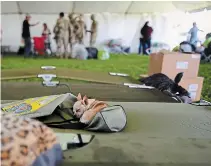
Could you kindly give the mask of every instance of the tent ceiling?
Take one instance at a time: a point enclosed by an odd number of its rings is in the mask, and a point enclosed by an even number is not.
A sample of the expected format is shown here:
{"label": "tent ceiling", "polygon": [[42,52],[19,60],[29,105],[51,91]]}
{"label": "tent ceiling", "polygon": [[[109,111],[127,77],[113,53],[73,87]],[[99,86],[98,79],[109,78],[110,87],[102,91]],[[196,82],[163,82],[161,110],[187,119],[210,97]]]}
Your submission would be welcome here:
{"label": "tent ceiling", "polygon": [[137,1],[132,3],[130,9],[129,8],[129,13],[138,13],[142,12],[142,13],[159,12],[168,12],[177,10],[176,8],[171,1],[162,2],[156,1],[152,2],[154,1],[147,1],[149,2],[144,1],[140,2],[141,1]]}
{"label": "tent ceiling", "polygon": [[207,7],[210,7],[211,6],[211,2],[209,1],[184,1],[182,2],[178,1],[174,1],[173,4],[178,8],[184,11],[190,11],[199,9]]}
{"label": "tent ceiling", "polygon": [[165,12],[178,11],[176,10],[183,11],[191,11],[206,8],[210,9],[211,5],[211,1],[185,1],[187,2],[181,1],[153,1],[155,2],[149,1],[112,1],[114,2],[108,1],[83,1],[85,2],[79,1],[38,1],[21,1],[17,2],[13,1],[14,2],[3,1],[1,4],[2,14],[15,14],[19,13],[46,14],[56,14],[62,11],[68,13],[73,11],[76,13],[101,13],[105,12],[114,13],[126,13],[131,14],[136,13],[134,14],[148,13],[161,12],[161,13]]}
{"label": "tent ceiling", "polygon": [[121,1],[123,2],[117,1],[106,1],[108,2],[102,1],[79,1],[81,2],[77,1],[79,2],[75,2],[75,7],[74,12],[85,13],[99,13],[103,12],[118,13],[124,13],[127,9],[131,2],[129,1]]}
{"label": "tent ceiling", "polygon": [[1,13],[18,13],[18,7],[16,2],[1,2]]}
{"label": "tent ceiling", "polygon": [[19,2],[20,6],[21,9],[23,13],[57,13],[61,11],[71,11],[73,6],[73,4],[72,2],[64,1],[63,2],[55,1],[54,2],[48,1],[43,2],[41,1],[34,2],[26,1],[21,1],[23,2]]}

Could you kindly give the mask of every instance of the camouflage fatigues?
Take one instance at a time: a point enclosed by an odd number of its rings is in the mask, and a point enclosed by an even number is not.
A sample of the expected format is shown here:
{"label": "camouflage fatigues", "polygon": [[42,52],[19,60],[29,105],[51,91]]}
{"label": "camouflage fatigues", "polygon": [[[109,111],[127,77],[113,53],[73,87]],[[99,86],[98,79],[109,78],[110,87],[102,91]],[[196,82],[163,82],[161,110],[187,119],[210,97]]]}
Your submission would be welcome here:
{"label": "camouflage fatigues", "polygon": [[96,44],[97,31],[98,25],[97,21],[93,20],[91,27],[91,32],[90,41],[90,45],[91,47],[94,46],[95,42]]}
{"label": "camouflage fatigues", "polygon": [[74,18],[74,13],[70,13],[68,17],[69,17],[70,28],[69,37],[70,48],[71,52],[72,50],[73,45],[77,42],[76,39],[76,33],[78,29],[79,26],[77,22],[76,23],[76,18]]}
{"label": "camouflage fatigues", "polygon": [[76,41],[79,43],[83,43],[84,35],[84,34],[86,30],[86,26],[84,22],[85,21],[80,20],[78,21],[77,22],[79,27],[78,28],[76,35]]}
{"label": "camouflage fatigues", "polygon": [[56,26],[54,28],[55,38],[57,45],[57,56],[62,57],[62,52],[61,50],[63,44],[64,47],[64,51],[66,59],[67,58],[69,57],[68,52],[69,36],[70,31],[71,27],[69,21],[67,19],[63,18],[59,18],[57,21]]}

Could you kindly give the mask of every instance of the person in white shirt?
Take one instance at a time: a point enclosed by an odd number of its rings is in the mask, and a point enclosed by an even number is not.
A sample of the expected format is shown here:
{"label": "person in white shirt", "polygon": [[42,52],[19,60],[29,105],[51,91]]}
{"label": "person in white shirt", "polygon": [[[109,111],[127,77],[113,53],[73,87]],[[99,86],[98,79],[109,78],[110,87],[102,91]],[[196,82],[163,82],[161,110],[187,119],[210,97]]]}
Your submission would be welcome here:
{"label": "person in white shirt", "polygon": [[51,32],[46,23],[44,23],[43,26],[42,36],[45,38],[45,47],[46,51],[49,50],[50,50],[51,54],[52,53],[51,48],[51,43],[50,38]]}

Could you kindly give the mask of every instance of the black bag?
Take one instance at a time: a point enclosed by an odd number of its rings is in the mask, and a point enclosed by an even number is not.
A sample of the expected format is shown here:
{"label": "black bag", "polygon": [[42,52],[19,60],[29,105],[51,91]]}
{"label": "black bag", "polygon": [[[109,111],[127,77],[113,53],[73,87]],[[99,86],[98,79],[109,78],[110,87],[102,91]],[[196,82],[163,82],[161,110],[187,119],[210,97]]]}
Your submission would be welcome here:
{"label": "black bag", "polygon": [[204,52],[206,56],[207,56],[211,55],[211,43],[210,41],[207,48],[205,48]]}
{"label": "black bag", "polygon": [[17,55],[23,55],[24,53],[24,49],[26,48],[22,47],[19,47],[19,49],[17,53]]}
{"label": "black bag", "polygon": [[86,49],[88,53],[88,59],[98,59],[98,50],[96,48],[92,47],[86,47]]}
{"label": "black bag", "polygon": [[180,43],[180,51],[183,53],[189,53],[190,54],[196,51],[196,47],[192,44],[190,42],[184,41]]}

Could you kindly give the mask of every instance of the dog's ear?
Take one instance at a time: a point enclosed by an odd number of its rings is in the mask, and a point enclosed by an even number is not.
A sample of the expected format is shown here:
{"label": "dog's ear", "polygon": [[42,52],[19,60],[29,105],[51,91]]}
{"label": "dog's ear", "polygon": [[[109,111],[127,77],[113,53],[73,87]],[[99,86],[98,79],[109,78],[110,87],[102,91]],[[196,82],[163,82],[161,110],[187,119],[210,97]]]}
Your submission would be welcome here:
{"label": "dog's ear", "polygon": [[82,100],[82,97],[80,93],[79,93],[77,97],[78,102],[80,100]]}
{"label": "dog's ear", "polygon": [[88,99],[86,95],[83,97],[83,100],[86,106],[87,104],[88,106]]}
{"label": "dog's ear", "polygon": [[174,81],[176,84],[180,84],[179,83],[181,80],[183,76],[183,72],[179,73],[178,73],[175,78]]}

